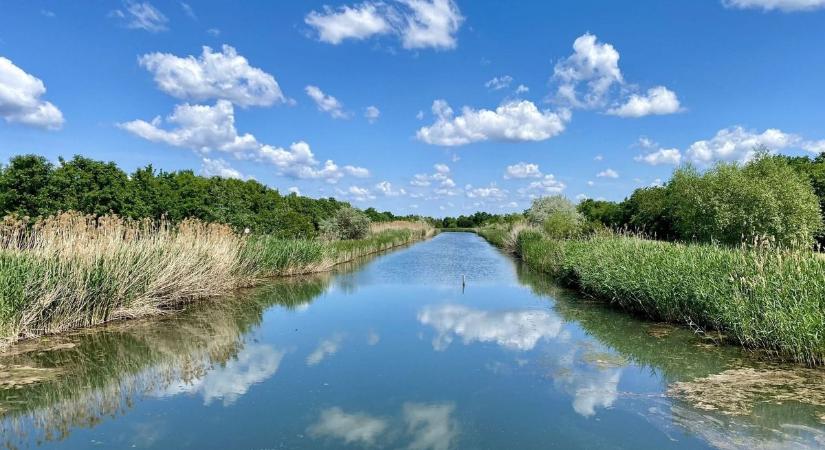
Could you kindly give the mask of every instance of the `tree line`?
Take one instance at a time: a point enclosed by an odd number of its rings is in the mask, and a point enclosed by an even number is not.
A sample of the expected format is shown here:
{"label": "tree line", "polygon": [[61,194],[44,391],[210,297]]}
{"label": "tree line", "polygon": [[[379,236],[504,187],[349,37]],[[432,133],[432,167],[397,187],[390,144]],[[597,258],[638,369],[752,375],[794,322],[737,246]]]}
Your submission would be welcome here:
{"label": "tree line", "polygon": [[[43,157],[35,155],[13,156],[8,165],[0,168],[0,212],[4,215],[34,218],[71,210],[93,215],[115,214],[134,219],[165,219],[176,222],[186,218],[196,218],[204,221],[224,223],[241,230],[248,229],[252,232],[270,234],[284,238],[310,238],[318,235],[320,225],[341,209],[350,207],[349,203],[329,198],[314,199],[293,194],[281,195],[277,189],[272,189],[257,181],[198,176],[192,170],[170,171],[156,170],[150,165],[128,174],[112,162],[103,162],[79,156],[53,164]],[[383,221],[403,219],[388,212],[379,212],[371,208],[365,212],[372,221]]]}

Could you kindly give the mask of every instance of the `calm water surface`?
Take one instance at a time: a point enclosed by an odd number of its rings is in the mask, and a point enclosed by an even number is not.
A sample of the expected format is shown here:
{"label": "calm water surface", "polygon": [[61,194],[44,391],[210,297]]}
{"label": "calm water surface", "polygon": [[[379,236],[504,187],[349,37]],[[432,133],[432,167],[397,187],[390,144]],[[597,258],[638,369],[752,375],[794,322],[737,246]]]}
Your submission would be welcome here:
{"label": "calm water surface", "polygon": [[288,280],[161,319],[119,324],[102,329],[20,345],[0,360],[0,429],[5,446],[28,448],[185,448],[208,449],[399,448],[445,450],[455,448],[629,448],[822,448],[825,444],[825,379],[820,371],[765,364],[735,348],[719,346],[686,330],[637,320],[560,289],[522,267],[471,233],[444,233],[431,240],[320,277]]}

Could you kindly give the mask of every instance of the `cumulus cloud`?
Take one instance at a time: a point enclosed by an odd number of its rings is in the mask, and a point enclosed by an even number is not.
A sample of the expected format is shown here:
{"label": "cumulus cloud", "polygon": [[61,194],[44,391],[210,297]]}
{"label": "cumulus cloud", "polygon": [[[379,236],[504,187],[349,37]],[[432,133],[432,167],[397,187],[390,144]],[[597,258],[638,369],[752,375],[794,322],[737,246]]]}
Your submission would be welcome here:
{"label": "cumulus cloud", "polygon": [[403,47],[407,49],[433,48],[438,49],[451,49],[456,47],[457,43],[455,35],[464,19],[455,3],[451,0],[399,0],[394,2],[369,1],[353,6],[343,6],[337,9],[326,7],[321,11],[312,11],[305,18],[305,23],[315,30],[320,41],[336,45],[348,39],[363,40],[373,36],[392,33],[400,38]]}
{"label": "cumulus cloud", "polygon": [[517,94],[521,94],[529,92],[529,87],[523,84],[521,84],[516,88],[515,93]]}
{"label": "cumulus cloud", "polygon": [[554,338],[558,336],[562,329],[562,321],[557,317],[544,310],[511,310],[487,311],[454,304],[425,307],[418,313],[418,321],[435,329],[437,334],[433,341],[433,348],[440,351],[446,349],[452,342],[455,336],[461,338],[464,344],[470,344],[476,342],[492,342],[511,350],[525,351],[532,350],[540,340]]}
{"label": "cumulus cloud", "polygon": [[168,18],[156,8],[148,2],[137,2],[127,1],[124,5],[124,9],[118,9],[111,12],[109,15],[125,22],[125,27],[133,29],[142,29],[154,33],[168,30]]}
{"label": "cumulus cloud", "polygon": [[727,8],[750,9],[761,9],[767,11],[777,10],[787,12],[810,11],[825,8],[825,0],[722,0],[722,2]]}
{"label": "cumulus cloud", "polygon": [[238,54],[234,47],[223,45],[220,52],[214,52],[212,48],[204,46],[199,57],[192,56],[180,57],[167,53],[152,53],[143,55],[139,59],[140,65],[152,73],[159,89],[177,98],[188,100],[201,101],[215,99],[226,99],[239,106],[269,106],[275,103],[284,103],[286,99],[274,77],[260,69],[250,66],[246,58]]}
{"label": "cumulus cloud", "polygon": [[638,117],[676,113],[682,110],[678,98],[674,92],[663,86],[659,86],[649,89],[646,94],[631,93],[636,87],[626,85],[624,77],[619,67],[620,54],[611,44],[599,42],[597,36],[587,33],[575,39],[573,46],[574,53],[554,66],[553,80],[558,84],[556,91],[556,101],[571,107],[589,109],[602,108],[609,104],[619,104],[606,110],[607,113],[621,117]]}
{"label": "cumulus cloud", "polygon": [[389,428],[386,420],[363,413],[347,413],[338,407],[333,407],[322,410],[318,421],[308,428],[308,435],[315,437],[329,437],[339,439],[348,444],[358,443],[370,446],[376,443],[377,439]]}
{"label": "cumulus cloud", "polygon": [[520,162],[518,164],[507,166],[504,176],[505,179],[513,179],[536,178],[541,178],[542,174],[537,164]]}
{"label": "cumulus cloud", "polygon": [[176,106],[174,112],[165,119],[157,117],[151,121],[137,120],[118,124],[119,127],[137,136],[150,141],[193,150],[201,154],[207,154],[213,151],[227,152],[239,160],[252,160],[270,163],[278,169],[278,173],[292,178],[307,179],[321,179],[334,184],[346,175],[361,177],[369,176],[369,171],[365,168],[347,165],[342,168],[329,159],[321,166],[306,142],[300,141],[294,143],[287,149],[261,143],[250,133],[239,134],[235,126],[234,107],[228,100],[218,100],[214,106],[185,104]]}
{"label": "cumulus cloud", "polygon": [[507,191],[497,187],[494,183],[486,187],[479,187],[475,188],[471,185],[465,185],[465,193],[468,198],[491,199],[501,200],[507,196]]}
{"label": "cumulus cloud", "polygon": [[40,99],[46,92],[45,84],[38,78],[24,71],[7,58],[0,57],[0,117],[11,123],[17,123],[52,130],[60,129],[64,122],[63,114],[57,107],[50,102]]}
{"label": "cumulus cloud", "polygon": [[552,195],[561,193],[566,187],[564,183],[556,179],[553,174],[547,174],[540,180],[532,182],[524,188],[519,189],[520,194],[532,197],[543,195]]}
{"label": "cumulus cloud", "polygon": [[385,18],[386,12],[380,3],[373,3],[368,2],[352,7],[345,5],[336,10],[325,6],[322,12],[311,11],[305,18],[305,23],[316,30],[320,41],[336,45],[347,39],[362,40],[378,34],[388,33],[392,31],[389,21]]}
{"label": "cumulus cloud", "polygon": [[364,113],[364,117],[366,118],[369,123],[375,123],[380,116],[380,110],[375,106],[371,105],[366,108]]}
{"label": "cumulus cloud", "polygon": [[339,119],[346,119],[350,115],[343,110],[343,105],[333,96],[325,94],[318,86],[308,85],[305,89],[306,94],[315,102],[319,110],[320,111],[328,113],[334,118]]}
{"label": "cumulus cloud", "polygon": [[675,93],[662,86],[658,86],[648,90],[646,95],[633,94],[623,105],[607,110],[608,114],[615,115],[620,117],[633,118],[643,117],[649,115],[664,115],[676,113],[681,111],[680,103]]}
{"label": "cumulus cloud", "polygon": [[735,161],[746,162],[755,156],[755,148],[763,145],[774,151],[783,149],[797,145],[802,145],[801,138],[793,134],[786,133],[778,129],[767,129],[761,133],[751,130],[747,130],[740,126],[721,129],[712,139],[697,141],[690,145],[686,152],[686,156],[692,161],[698,163],[708,163],[714,161]]}
{"label": "cumulus cloud", "polygon": [[680,150],[675,148],[671,148],[669,149],[661,149],[642,155],[638,155],[633,159],[639,162],[643,162],[650,165],[678,165],[681,163],[682,157]]}
{"label": "cumulus cloud", "polygon": [[[592,107],[601,106],[604,102],[604,98],[612,86],[623,83],[623,77],[618,65],[620,56],[618,52],[610,43],[600,43],[595,35],[588,33],[577,38],[574,42],[573,47],[574,53],[566,59],[557,63],[554,69],[554,78],[560,82],[557,92],[558,96],[573,106],[580,107]],[[587,89],[583,96],[578,92],[583,87]]]}
{"label": "cumulus cloud", "polygon": [[402,196],[407,194],[403,188],[394,189],[392,184],[388,181],[381,181],[375,185],[375,189],[379,192],[388,197]]}
{"label": "cumulus cloud", "polygon": [[619,173],[614,170],[609,168],[605,170],[598,173],[597,173],[596,177],[603,178],[611,178],[615,179],[619,177]]}
{"label": "cumulus cloud", "polygon": [[457,146],[482,141],[493,140],[517,142],[546,140],[561,133],[570,119],[570,113],[566,110],[555,112],[547,110],[539,110],[534,103],[526,100],[508,102],[493,110],[483,109],[477,110],[467,107],[463,107],[461,115],[456,116],[445,100],[435,100],[431,109],[437,121],[432,125],[420,128],[417,133],[418,139],[429,144],[444,146]]}
{"label": "cumulus cloud", "polygon": [[231,165],[222,159],[217,159],[203,158],[202,165],[202,175],[209,177],[217,176],[215,177],[238,179],[246,179],[247,177],[237,170],[231,167]]}
{"label": "cumulus cloud", "polygon": [[485,83],[485,87],[489,89],[495,90],[499,90],[504,89],[510,86],[513,81],[512,77],[508,75],[505,75],[501,77],[495,77]]}

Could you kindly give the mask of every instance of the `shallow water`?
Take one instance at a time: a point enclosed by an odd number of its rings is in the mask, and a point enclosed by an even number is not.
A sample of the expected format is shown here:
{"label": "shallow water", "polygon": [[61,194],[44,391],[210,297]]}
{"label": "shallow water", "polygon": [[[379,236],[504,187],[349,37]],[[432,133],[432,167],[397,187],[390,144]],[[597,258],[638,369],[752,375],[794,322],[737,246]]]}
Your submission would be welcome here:
{"label": "shallow water", "polygon": [[400,448],[441,450],[453,448],[820,448],[825,446],[825,371],[762,363],[738,348],[716,345],[686,329],[641,321],[554,286],[546,278],[526,270],[472,233],[444,233],[432,239],[319,277],[282,281],[160,319],[136,321],[20,345],[0,359],[0,429],[4,445],[54,448],[238,448],[242,449],[357,448]]}

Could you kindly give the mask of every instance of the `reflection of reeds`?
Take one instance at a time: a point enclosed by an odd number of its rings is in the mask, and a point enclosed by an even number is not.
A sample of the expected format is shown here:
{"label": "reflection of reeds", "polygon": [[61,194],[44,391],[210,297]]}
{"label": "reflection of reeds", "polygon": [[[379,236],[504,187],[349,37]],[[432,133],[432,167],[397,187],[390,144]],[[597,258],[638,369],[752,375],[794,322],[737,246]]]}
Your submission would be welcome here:
{"label": "reflection of reeds", "polygon": [[252,285],[267,277],[324,271],[338,263],[425,237],[433,230],[417,223],[409,223],[406,229],[399,224],[383,227],[363,240],[327,242],[239,236],[226,226],[188,220],[174,226],[166,222],[129,221],[113,216],[95,218],[74,213],[66,213],[40,220],[29,228],[22,222],[7,220],[0,226],[0,336],[6,341],[69,330],[115,320],[155,314],[176,305],[203,298],[224,295],[239,287]]}
{"label": "reflection of reeds", "polygon": [[217,366],[222,366],[237,356],[245,345],[243,336],[260,323],[263,311],[274,303],[290,309],[307,303],[327,288],[331,278],[325,275],[289,279],[216,301],[200,304],[181,313],[164,317],[159,320],[137,320],[112,323],[102,329],[84,330],[61,336],[28,341],[14,347],[14,353],[0,358],[0,368],[12,365],[59,371],[58,376],[19,386],[14,389],[0,389],[0,435],[5,445],[13,447],[14,441],[32,441],[31,438],[60,439],[68,435],[72,428],[94,426],[107,417],[122,413],[143,396],[157,394],[175,386],[186,386],[196,382]]}

